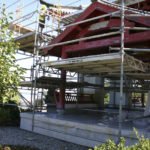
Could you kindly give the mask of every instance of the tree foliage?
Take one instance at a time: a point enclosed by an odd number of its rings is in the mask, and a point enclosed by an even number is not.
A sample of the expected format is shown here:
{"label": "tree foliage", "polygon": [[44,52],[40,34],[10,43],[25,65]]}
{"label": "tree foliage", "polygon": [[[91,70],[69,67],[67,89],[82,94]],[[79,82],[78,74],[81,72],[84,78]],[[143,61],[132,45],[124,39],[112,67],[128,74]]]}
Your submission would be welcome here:
{"label": "tree foliage", "polygon": [[135,133],[137,137],[138,141],[136,144],[129,146],[125,146],[125,139],[122,137],[119,143],[120,144],[116,144],[113,140],[108,139],[107,142],[107,144],[102,144],[99,146],[97,146],[93,149],[96,150],[150,150],[150,139],[146,138],[145,139],[143,135],[141,136],[140,136],[135,128],[134,129]]}
{"label": "tree foliage", "polygon": [[3,103],[7,102],[17,95],[17,86],[19,86],[19,84],[22,78],[21,75],[23,75],[24,71],[18,64],[16,64],[15,54],[16,54],[15,50],[19,49],[19,44],[14,41],[14,38],[13,31],[12,31],[8,29],[9,25],[9,24],[8,20],[12,20],[11,13],[7,14],[5,9],[5,5],[0,3],[0,102],[4,102]]}

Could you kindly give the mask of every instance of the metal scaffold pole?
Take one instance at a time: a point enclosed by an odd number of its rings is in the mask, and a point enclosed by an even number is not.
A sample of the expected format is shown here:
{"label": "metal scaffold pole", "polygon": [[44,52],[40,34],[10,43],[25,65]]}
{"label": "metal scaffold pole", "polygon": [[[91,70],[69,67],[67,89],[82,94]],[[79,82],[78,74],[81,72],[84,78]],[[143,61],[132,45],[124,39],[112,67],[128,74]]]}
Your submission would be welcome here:
{"label": "metal scaffold pole", "polygon": [[119,142],[122,135],[121,131],[122,129],[122,109],[123,93],[123,79],[124,69],[123,71],[124,63],[124,11],[125,13],[124,6],[124,0],[122,0],[122,4],[121,17],[121,48],[120,53],[121,57],[121,61],[120,68],[121,66],[120,79],[120,96],[119,111],[119,129],[118,136],[118,140]]}
{"label": "metal scaffold pole", "polygon": [[[31,99],[32,103],[32,107],[33,111],[32,112],[32,132],[34,129],[34,121],[35,111],[35,107],[36,91],[36,86],[37,82],[36,79],[37,81],[38,71],[38,59],[39,51],[38,44],[39,36],[38,38],[39,34],[38,36],[39,32],[39,23],[38,12],[37,15],[37,20],[36,31],[35,35],[34,50],[33,65],[32,81],[34,81],[32,84]],[[38,0],[37,5],[37,11],[39,8],[39,2],[40,4],[39,0]]]}

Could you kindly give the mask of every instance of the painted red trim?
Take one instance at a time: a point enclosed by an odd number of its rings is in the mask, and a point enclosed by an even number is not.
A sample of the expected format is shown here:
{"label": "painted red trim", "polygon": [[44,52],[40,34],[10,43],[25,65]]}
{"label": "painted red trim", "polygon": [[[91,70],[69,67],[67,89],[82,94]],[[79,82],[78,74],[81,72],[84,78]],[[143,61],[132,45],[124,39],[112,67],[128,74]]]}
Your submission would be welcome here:
{"label": "painted red trim", "polygon": [[[64,109],[65,107],[65,95],[66,81],[66,70],[62,70],[61,73],[61,78],[63,81],[60,85],[59,100],[60,101],[57,101],[56,105],[57,109]],[[62,54],[61,58],[63,59],[67,58],[67,53],[66,53],[64,48],[66,47],[64,47],[62,50]]]}
{"label": "painted red trim", "polygon": [[[91,4],[81,15],[75,22],[77,22],[87,19],[90,14],[96,10],[102,11],[104,14],[113,12],[118,10],[118,9],[110,7],[110,6],[105,5],[98,2],[95,2]],[[63,41],[63,39],[67,36],[75,29],[77,25],[69,27],[65,30],[65,31],[58,36],[53,42],[50,43],[52,44],[57,43]],[[45,54],[48,54],[48,51],[54,48],[46,48],[44,51]]]}
{"label": "painted red trim", "polygon": [[[65,50],[67,53],[71,53],[79,51],[85,51],[89,50],[91,51],[96,48],[100,48],[118,45],[120,44],[120,36],[116,36],[118,37],[113,37],[111,38],[98,40],[89,42],[85,42],[80,44],[77,44],[66,46]],[[129,36],[126,36],[125,39],[125,45],[127,44],[142,43],[146,41],[150,40],[150,31],[140,32],[140,33],[129,34]]]}
{"label": "painted red trim", "polygon": [[[95,2],[90,5],[75,22],[81,21],[92,17],[91,15],[95,16],[97,15],[110,13],[116,11],[117,11],[117,9],[107,5],[102,4],[98,2]],[[68,50],[67,48],[67,52],[72,52],[76,50],[77,51],[81,50],[85,48],[85,52],[87,47],[88,50],[91,47],[95,47],[93,46],[94,44],[98,47],[107,47],[108,45],[110,46],[111,44],[116,45],[117,45],[120,38],[112,37],[114,38],[99,40],[90,42],[86,42],[85,44],[87,44],[84,46],[84,41],[79,42],[79,45],[75,44],[77,45],[66,46],[70,49]],[[76,31],[80,30],[79,27],[79,25],[74,25],[76,26],[69,27],[54,40],[51,44],[59,43],[60,42],[74,39],[77,37],[84,37],[85,34],[89,35],[94,34],[94,32],[88,34],[87,29],[88,28],[84,29],[83,30],[80,34],[80,32],[76,33]],[[134,23],[135,25],[136,26],[146,26],[150,27],[150,20],[146,18],[142,18],[132,17],[133,18],[128,18],[130,26],[132,26]],[[53,56],[57,56],[60,57],[62,49],[65,46],[56,46],[54,47],[53,47],[45,49],[45,54],[47,55],[49,54]],[[111,19],[110,22],[109,26],[112,27],[110,26],[116,23],[114,21],[111,25]],[[140,37],[138,38],[142,37],[141,34],[136,34]],[[100,13],[93,13],[97,11]],[[97,42],[100,42],[98,45]],[[143,39],[140,41],[144,41]],[[128,14],[130,13],[128,12],[127,12]],[[129,36],[125,37],[128,38],[128,37]],[[137,36],[133,37],[136,38],[136,37]],[[70,39],[67,38],[69,37]],[[103,40],[103,44],[102,42]],[[144,37],[145,39],[145,36]]]}

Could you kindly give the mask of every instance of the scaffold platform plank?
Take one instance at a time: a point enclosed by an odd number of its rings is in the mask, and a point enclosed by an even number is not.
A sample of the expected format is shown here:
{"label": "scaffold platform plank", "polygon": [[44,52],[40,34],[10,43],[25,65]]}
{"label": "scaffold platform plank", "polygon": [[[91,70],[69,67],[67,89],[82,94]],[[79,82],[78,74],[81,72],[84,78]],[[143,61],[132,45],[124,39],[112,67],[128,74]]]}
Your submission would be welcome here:
{"label": "scaffold platform plank", "polygon": [[15,41],[19,43],[20,47],[19,49],[26,52],[33,53],[34,49],[35,34],[35,32],[32,32],[28,33],[24,35],[19,36],[15,38]]}
{"label": "scaffold platform plank", "polygon": [[[52,77],[43,77],[45,76],[38,78],[36,82],[37,82],[36,87],[38,88],[42,88],[47,89],[52,88],[50,87],[56,88],[60,87],[60,84],[64,81],[60,78]],[[75,82],[70,81],[66,82],[66,88],[70,89],[74,88],[85,87],[93,86],[100,87],[100,85],[92,84],[85,82]],[[34,81],[22,81],[20,84],[21,87],[32,87]]]}
{"label": "scaffold platform plank", "polygon": [[[129,6],[127,5],[139,4],[140,2],[144,2],[146,0],[126,0],[125,3],[125,5]],[[115,2],[113,3],[120,4],[122,3],[118,0],[117,0],[115,1],[113,1]],[[99,0],[99,1],[100,1],[101,0]]]}
{"label": "scaffold platform plank", "polygon": [[[29,33],[19,36],[15,38],[15,41],[19,43],[20,47],[19,48],[21,51],[28,52],[33,54],[34,52],[35,38],[35,34],[37,33],[33,32],[29,32]],[[44,53],[42,49],[41,49],[39,53],[41,55],[45,54]]]}
{"label": "scaffold platform plank", "polygon": [[[150,80],[150,73],[139,73],[135,72],[131,72],[129,73],[125,73],[126,76],[130,78],[141,80],[141,79],[146,80]],[[108,78],[120,78],[120,73],[109,73],[107,74],[103,75]]]}
{"label": "scaffold platform plank", "polygon": [[[72,58],[65,59],[52,62],[48,62],[41,64],[44,66],[50,66],[54,68],[67,70],[69,71],[83,73],[90,73],[88,74],[107,72],[115,72],[120,71],[120,67],[121,57],[120,53],[110,53],[106,54],[96,55],[80,57]],[[125,54],[124,57],[124,71],[131,71],[138,70],[144,72],[146,72],[148,69],[148,65],[139,60],[134,58],[135,57],[130,56],[127,54]]]}
{"label": "scaffold platform plank", "polygon": [[10,24],[8,28],[13,31],[21,34],[26,34],[30,32],[33,32],[33,30],[26,27],[21,26],[21,24]]}

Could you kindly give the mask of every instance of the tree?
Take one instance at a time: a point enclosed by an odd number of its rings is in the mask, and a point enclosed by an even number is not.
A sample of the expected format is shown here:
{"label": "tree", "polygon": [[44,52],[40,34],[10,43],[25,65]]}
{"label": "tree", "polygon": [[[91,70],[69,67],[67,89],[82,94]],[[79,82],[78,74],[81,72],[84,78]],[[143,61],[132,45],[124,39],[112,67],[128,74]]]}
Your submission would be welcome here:
{"label": "tree", "polygon": [[5,9],[5,5],[0,3],[0,102],[5,103],[14,98],[17,94],[18,89],[17,88],[19,85],[22,78],[21,75],[23,75],[24,71],[17,63],[16,65],[16,57],[15,59],[16,50],[19,49],[19,44],[14,41],[14,38],[13,31],[12,31],[8,29],[9,25],[9,24],[8,20],[12,20],[11,14],[9,13],[7,14]]}

